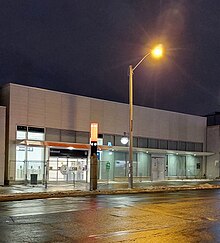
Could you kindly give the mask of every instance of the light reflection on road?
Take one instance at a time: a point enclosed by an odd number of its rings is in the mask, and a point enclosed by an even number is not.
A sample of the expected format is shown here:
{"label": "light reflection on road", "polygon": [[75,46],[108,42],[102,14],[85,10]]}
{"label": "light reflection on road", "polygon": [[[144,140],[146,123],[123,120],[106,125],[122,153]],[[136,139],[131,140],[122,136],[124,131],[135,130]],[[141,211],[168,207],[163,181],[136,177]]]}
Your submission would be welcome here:
{"label": "light reflection on road", "polygon": [[208,190],[204,191],[192,191],[182,192],[160,193],[133,194],[125,195],[106,195],[90,197],[80,197],[21,201],[0,203],[0,226],[3,242],[92,242],[194,242],[219,242],[220,236],[220,190]]}

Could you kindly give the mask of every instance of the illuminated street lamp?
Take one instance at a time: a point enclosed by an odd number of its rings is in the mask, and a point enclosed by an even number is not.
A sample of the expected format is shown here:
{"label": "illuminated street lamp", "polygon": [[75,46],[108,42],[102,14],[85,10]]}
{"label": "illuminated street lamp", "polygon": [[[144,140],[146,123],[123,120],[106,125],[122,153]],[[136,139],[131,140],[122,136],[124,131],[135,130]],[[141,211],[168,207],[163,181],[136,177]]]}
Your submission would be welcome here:
{"label": "illuminated street lamp", "polygon": [[163,54],[163,48],[162,44],[159,44],[149,52],[148,52],[133,68],[131,64],[129,67],[129,159],[128,178],[128,186],[129,188],[133,188],[133,75],[135,70],[145,59],[146,58],[151,55],[153,58],[158,59],[162,58]]}

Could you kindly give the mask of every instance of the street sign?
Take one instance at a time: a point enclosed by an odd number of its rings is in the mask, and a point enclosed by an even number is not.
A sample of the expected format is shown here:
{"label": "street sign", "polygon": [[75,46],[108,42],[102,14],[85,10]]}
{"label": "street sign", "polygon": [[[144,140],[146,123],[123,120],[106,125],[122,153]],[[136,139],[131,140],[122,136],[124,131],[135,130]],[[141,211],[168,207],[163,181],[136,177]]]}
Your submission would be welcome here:
{"label": "street sign", "polygon": [[106,170],[110,170],[110,162],[106,162]]}

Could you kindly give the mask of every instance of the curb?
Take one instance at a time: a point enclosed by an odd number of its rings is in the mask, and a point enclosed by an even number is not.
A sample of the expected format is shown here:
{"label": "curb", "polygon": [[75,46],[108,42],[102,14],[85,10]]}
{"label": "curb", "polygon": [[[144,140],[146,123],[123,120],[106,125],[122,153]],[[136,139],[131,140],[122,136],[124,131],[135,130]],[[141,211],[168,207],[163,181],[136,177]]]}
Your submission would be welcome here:
{"label": "curb", "polygon": [[129,194],[147,193],[166,192],[188,191],[193,190],[203,190],[220,189],[220,185],[199,185],[195,187],[189,186],[179,186],[167,187],[163,186],[159,187],[152,187],[136,189],[129,189],[107,190],[85,191],[79,191],[74,190],[66,191],[48,192],[26,193],[1,194],[0,197],[0,202],[17,201],[25,200],[42,199],[52,198],[73,197],[87,196],[108,195]]}

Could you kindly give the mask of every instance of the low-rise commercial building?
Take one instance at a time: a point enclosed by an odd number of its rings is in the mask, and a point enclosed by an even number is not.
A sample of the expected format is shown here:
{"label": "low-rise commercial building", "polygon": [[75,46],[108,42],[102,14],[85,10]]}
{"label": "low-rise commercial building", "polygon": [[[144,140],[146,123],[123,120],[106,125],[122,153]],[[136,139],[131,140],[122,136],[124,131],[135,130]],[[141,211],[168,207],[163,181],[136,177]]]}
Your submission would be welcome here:
{"label": "low-rise commercial building", "polygon": [[[90,122],[97,122],[99,126],[98,153],[99,164],[98,169],[99,180],[114,180],[127,181],[128,146],[121,143],[121,139],[129,130],[128,126],[129,122],[129,106],[126,104],[86,97],[10,83],[2,87],[0,93],[0,145],[0,171],[4,171],[4,176],[0,173],[0,183],[21,183],[30,181],[34,174],[39,182],[45,180],[57,182],[61,181],[68,182],[75,180],[88,182],[90,167]],[[213,172],[216,167],[210,169],[213,165],[212,161],[215,155],[212,146],[207,145],[207,118],[203,117],[143,107],[134,106],[134,140],[133,171],[134,181],[147,180],[165,180],[195,178],[204,178],[208,176],[214,178],[220,175]]]}

